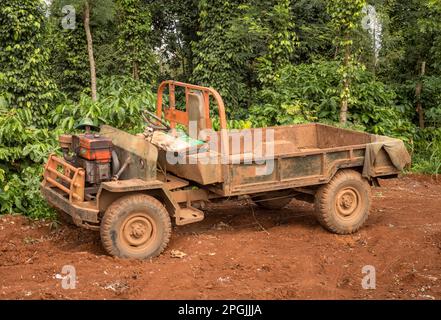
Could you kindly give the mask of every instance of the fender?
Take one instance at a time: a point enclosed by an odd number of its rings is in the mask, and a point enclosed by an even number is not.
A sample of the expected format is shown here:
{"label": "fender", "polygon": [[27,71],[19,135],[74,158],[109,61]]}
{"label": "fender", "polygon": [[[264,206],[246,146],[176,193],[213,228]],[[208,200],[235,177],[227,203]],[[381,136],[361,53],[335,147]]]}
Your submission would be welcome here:
{"label": "fender", "polygon": [[97,203],[100,213],[104,213],[110,204],[119,198],[128,195],[136,193],[144,193],[153,196],[162,202],[171,216],[175,216],[177,211],[179,210],[179,205],[173,198],[163,182],[158,180],[145,181],[141,179],[131,179],[127,180],[102,182],[97,197]]}

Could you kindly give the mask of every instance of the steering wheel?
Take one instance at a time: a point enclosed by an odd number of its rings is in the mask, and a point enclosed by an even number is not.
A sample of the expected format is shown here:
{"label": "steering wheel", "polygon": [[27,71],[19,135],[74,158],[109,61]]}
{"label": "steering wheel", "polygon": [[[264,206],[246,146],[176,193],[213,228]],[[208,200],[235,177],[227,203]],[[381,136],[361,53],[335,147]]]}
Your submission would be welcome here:
{"label": "steering wheel", "polygon": [[[145,122],[154,130],[162,130],[167,131],[171,129],[169,125],[163,120],[153,113],[150,112],[146,110],[142,110],[142,116]],[[159,121],[160,125],[157,125]]]}

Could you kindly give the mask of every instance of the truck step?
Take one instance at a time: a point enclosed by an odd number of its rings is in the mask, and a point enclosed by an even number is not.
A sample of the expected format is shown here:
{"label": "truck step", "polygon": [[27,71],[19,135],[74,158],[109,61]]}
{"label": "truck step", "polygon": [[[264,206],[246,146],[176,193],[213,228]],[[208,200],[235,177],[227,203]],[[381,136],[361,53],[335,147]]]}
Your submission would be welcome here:
{"label": "truck step", "polygon": [[158,180],[166,182],[165,183],[165,185],[168,190],[180,189],[189,185],[189,183],[187,180],[181,179],[173,175],[169,174],[168,173],[166,178],[165,179],[164,174],[158,172],[157,176]]}
{"label": "truck step", "polygon": [[178,214],[176,217],[176,224],[179,225],[184,225],[196,222],[202,221],[204,218],[204,212],[193,207],[186,207],[180,209]]}

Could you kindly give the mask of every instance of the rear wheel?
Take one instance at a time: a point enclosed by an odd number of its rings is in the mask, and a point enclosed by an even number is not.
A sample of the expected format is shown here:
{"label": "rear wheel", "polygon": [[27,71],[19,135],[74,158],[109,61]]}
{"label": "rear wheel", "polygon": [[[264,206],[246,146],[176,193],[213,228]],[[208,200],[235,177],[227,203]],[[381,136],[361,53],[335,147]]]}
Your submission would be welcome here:
{"label": "rear wheel", "polygon": [[339,234],[349,234],[358,230],[364,223],[368,217],[371,202],[370,195],[370,186],[366,179],[363,178],[359,172],[352,170],[343,170],[336,173],[329,183],[320,187],[317,192],[315,198],[315,214],[320,224],[330,231]]}
{"label": "rear wheel", "polygon": [[137,194],[123,197],[117,200],[109,206],[104,215],[102,220],[100,229],[101,239],[103,246],[109,254],[123,258],[130,258],[145,259],[159,255],[166,247],[169,241],[171,233],[171,223],[169,214],[163,205],[156,199],[150,196],[142,194]]}

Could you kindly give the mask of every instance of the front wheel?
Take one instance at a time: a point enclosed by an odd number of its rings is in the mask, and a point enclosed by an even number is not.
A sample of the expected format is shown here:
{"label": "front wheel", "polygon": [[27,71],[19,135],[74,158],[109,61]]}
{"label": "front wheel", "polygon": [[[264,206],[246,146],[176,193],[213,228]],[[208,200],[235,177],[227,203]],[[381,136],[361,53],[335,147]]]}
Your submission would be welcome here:
{"label": "front wheel", "polygon": [[330,231],[339,234],[349,234],[358,230],[364,223],[368,217],[371,202],[370,195],[370,186],[366,179],[363,178],[359,172],[352,170],[343,170],[336,173],[329,183],[320,187],[315,196],[315,214],[320,224]]}
{"label": "front wheel", "polygon": [[147,259],[159,255],[166,247],[169,241],[171,233],[171,223],[169,214],[163,205],[156,199],[150,196],[142,194],[138,194],[121,197],[109,206],[104,215],[101,224],[100,231],[101,239],[103,246],[108,253],[114,256],[125,258]]}

